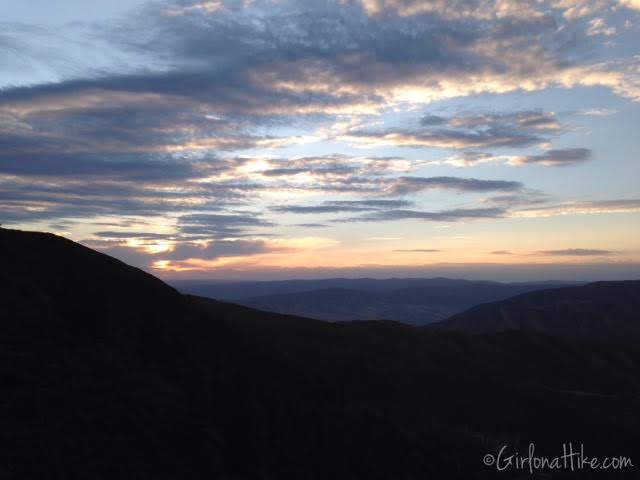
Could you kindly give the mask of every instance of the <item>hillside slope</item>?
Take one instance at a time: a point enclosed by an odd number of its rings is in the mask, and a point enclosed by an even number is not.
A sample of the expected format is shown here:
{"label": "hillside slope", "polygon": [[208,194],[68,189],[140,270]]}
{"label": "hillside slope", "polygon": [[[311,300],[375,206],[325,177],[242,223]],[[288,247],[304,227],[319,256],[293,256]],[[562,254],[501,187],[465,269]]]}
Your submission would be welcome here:
{"label": "hillside slope", "polygon": [[536,291],[513,297],[503,301],[476,306],[432,327],[438,329],[450,330],[473,334],[492,333],[508,331],[516,331],[538,333],[578,340],[604,342],[640,343],[640,281],[620,281],[618,282],[598,282],[580,286]]}

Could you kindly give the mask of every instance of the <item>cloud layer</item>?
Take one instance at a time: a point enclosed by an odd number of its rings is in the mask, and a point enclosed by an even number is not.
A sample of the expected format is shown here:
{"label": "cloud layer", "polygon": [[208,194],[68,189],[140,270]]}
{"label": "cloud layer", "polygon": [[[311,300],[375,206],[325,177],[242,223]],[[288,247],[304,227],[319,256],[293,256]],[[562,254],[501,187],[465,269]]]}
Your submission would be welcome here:
{"label": "cloud layer", "polygon": [[[60,41],[47,46],[50,33],[34,27],[7,25],[0,37],[0,60],[19,73],[24,63],[56,71],[62,62],[76,67],[40,82],[0,88],[0,219],[4,224],[57,229],[83,238],[97,247],[115,252],[135,251],[148,261],[181,262],[261,255],[325,245],[324,240],[304,241],[286,237],[285,227],[322,229],[359,222],[370,223],[405,221],[443,222],[640,211],[637,199],[551,202],[520,173],[479,170],[488,165],[580,168],[585,162],[600,160],[591,145],[554,146],[559,139],[574,132],[570,114],[542,109],[498,105],[494,109],[452,108],[447,100],[596,87],[628,103],[640,101],[640,57],[627,48],[611,49],[607,42],[622,36],[637,7],[633,1],[453,1],[375,0],[191,1],[150,2],[129,17],[92,25],[91,45],[102,45],[117,57],[137,60],[113,65],[106,54],[89,67],[84,56],[95,51]],[[615,110],[585,107],[583,116],[600,116]],[[478,168],[472,174],[458,175],[452,167]],[[18,66],[16,52],[25,52]]]}

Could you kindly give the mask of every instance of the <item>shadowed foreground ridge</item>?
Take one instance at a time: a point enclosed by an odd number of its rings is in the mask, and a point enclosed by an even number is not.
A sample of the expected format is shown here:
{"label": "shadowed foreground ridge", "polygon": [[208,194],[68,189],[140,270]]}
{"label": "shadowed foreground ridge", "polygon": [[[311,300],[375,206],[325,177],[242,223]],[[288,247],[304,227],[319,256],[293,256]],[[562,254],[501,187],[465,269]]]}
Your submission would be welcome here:
{"label": "shadowed foreground ridge", "polygon": [[[335,479],[457,479],[496,478],[498,472],[482,465],[482,457],[507,442],[525,446],[532,440],[539,452],[557,456],[565,442],[584,443],[589,456],[628,455],[637,463],[640,440],[640,352],[634,347],[582,344],[536,334],[510,333],[475,337],[420,329],[392,322],[361,322],[334,324],[258,311],[197,297],[184,296],[146,273],[54,235],[0,229],[0,312],[0,368],[2,395],[0,402],[0,478],[23,479]],[[595,472],[579,478],[636,478],[630,473]],[[507,472],[501,478],[520,478]],[[563,472],[554,472],[553,478],[563,478]]]}

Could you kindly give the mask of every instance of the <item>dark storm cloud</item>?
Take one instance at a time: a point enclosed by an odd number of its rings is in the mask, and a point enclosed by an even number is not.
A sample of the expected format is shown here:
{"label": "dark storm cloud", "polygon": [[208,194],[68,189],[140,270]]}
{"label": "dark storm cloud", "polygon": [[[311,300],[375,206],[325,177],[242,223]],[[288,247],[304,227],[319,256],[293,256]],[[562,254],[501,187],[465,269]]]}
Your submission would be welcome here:
{"label": "dark storm cloud", "polygon": [[460,192],[466,192],[517,191],[523,188],[522,183],[514,181],[492,180],[485,180],[470,178],[448,177],[399,177],[390,184],[386,191],[387,195],[407,195],[433,189],[441,189],[452,190]]}

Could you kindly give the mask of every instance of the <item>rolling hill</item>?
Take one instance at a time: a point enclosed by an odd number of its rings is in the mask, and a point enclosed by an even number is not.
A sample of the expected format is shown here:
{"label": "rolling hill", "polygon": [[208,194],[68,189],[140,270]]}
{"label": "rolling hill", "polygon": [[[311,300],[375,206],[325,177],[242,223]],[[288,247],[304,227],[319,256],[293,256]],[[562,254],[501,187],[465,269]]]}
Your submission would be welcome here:
{"label": "rolling hill", "polygon": [[567,282],[505,283],[440,278],[426,279],[364,279],[330,279],[320,280],[226,283],[201,281],[189,282],[176,282],[176,287],[182,292],[236,303],[265,311],[302,316],[330,321],[373,320],[393,320],[418,326],[440,321],[478,304],[505,299],[515,295],[539,289],[566,286]]}
{"label": "rolling hill", "polygon": [[482,334],[512,331],[539,333],[576,340],[600,342],[640,343],[640,281],[620,281],[618,282],[597,282],[581,286],[540,290],[516,296],[503,301],[479,305],[433,326],[433,328],[455,331],[472,334]]}

